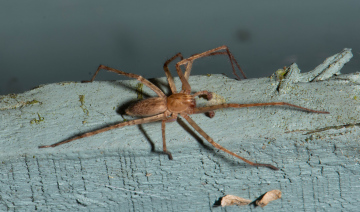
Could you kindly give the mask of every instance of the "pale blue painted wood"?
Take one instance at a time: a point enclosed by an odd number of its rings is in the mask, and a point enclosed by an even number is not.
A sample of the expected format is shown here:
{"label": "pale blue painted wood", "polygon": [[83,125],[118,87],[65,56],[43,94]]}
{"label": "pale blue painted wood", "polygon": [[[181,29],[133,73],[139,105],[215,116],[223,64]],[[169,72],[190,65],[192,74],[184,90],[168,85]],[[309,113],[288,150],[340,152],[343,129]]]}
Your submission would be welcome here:
{"label": "pale blue painted wood", "polygon": [[[99,82],[85,84],[70,82],[45,85],[16,96],[1,96],[0,159],[0,211],[51,211],[240,211],[253,211],[253,206],[218,208],[213,204],[223,196],[230,194],[253,200],[271,189],[282,190],[282,199],[275,201],[264,207],[264,211],[355,211],[360,207],[359,126],[359,82],[356,73],[343,78],[313,83],[298,83],[281,95],[277,90],[278,82],[269,78],[236,81],[221,75],[203,76],[190,76],[193,91],[210,90],[225,98],[226,102],[243,103],[285,101],[314,109],[330,111],[329,115],[308,113],[284,107],[252,108],[219,110],[212,120],[201,114],[191,116],[216,142],[250,160],[265,163],[270,163],[279,167],[279,171],[252,167],[214,148],[192,130],[188,131],[175,122],[166,125],[167,146],[175,158],[172,162],[165,155],[161,154],[161,123],[154,123],[114,130],[54,148],[38,149],[39,145],[51,144],[81,133],[124,119],[116,113],[117,107],[137,97],[135,90],[137,81]],[[164,90],[168,91],[165,78],[160,78],[158,82]],[[326,127],[333,128],[306,135],[309,130],[321,129]],[[79,95],[85,95],[84,106],[79,100]],[[31,124],[32,119],[39,120],[39,114],[43,121]],[[155,152],[151,151],[150,139],[155,145]],[[149,89],[144,88],[145,93],[155,95]],[[206,104],[205,100],[199,99],[200,104]],[[357,125],[339,128],[349,124]]]}

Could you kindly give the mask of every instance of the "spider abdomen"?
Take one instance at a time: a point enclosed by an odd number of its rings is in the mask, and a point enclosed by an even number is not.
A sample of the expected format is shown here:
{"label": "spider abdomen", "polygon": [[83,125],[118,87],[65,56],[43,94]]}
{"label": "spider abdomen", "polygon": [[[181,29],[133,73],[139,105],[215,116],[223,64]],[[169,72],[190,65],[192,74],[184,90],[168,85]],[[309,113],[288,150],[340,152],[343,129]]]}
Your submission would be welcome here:
{"label": "spider abdomen", "polygon": [[178,113],[185,112],[191,114],[194,107],[195,109],[196,105],[196,102],[194,98],[190,95],[182,93],[171,94],[167,99],[167,109],[172,112],[174,113]]}
{"label": "spider abdomen", "polygon": [[165,112],[167,108],[166,100],[164,98],[160,97],[154,97],[148,99],[142,100],[132,105],[125,110],[126,114],[133,116],[150,116],[159,114]]}

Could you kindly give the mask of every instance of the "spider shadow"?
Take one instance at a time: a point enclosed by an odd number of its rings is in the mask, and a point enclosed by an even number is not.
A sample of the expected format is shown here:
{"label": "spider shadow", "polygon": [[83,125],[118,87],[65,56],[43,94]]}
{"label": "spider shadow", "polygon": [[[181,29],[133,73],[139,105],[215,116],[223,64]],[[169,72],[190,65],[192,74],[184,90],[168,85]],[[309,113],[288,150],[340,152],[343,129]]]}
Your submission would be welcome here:
{"label": "spider shadow", "polygon": [[[150,78],[152,79],[148,79],[149,81],[161,90],[162,90],[164,94],[168,96],[168,95],[172,94],[169,83],[168,82],[168,81],[165,83],[160,80],[155,78]],[[167,89],[164,89],[165,88]]]}
{"label": "spider shadow", "polygon": [[[187,124],[182,119],[178,118],[177,120],[178,124],[198,142],[209,155],[215,152],[221,152],[214,147],[207,145],[201,137],[196,134],[194,130]],[[171,91],[169,84],[157,79],[153,78],[148,80],[162,90],[166,95],[170,95]],[[138,125],[139,129],[149,143],[151,147],[151,152],[159,154],[168,155],[162,151],[156,150],[154,142],[146,132],[142,126],[143,125]],[[233,167],[240,167],[239,166],[246,168],[250,167],[257,168],[246,164],[239,164],[239,162],[232,159],[221,154],[214,154],[220,158]],[[126,115],[125,110],[131,105],[139,101],[139,99],[135,99],[126,102],[122,104],[117,108],[116,112],[121,116]],[[118,81],[112,80],[114,81],[105,81],[115,85],[120,86],[133,91],[138,92],[135,88],[129,85],[124,84]],[[148,92],[140,91],[145,98],[154,97],[154,96],[147,93]],[[98,128],[99,129],[107,126],[112,124],[108,124]],[[171,151],[171,145],[170,147],[170,153]],[[166,87],[166,89],[163,88]]]}
{"label": "spider shadow", "polygon": [[138,127],[141,132],[145,137],[146,139],[149,143],[151,147],[151,152],[158,154],[164,155],[168,155],[168,154],[163,152],[163,151],[156,150],[155,145],[155,144],[148,134],[146,132],[142,126],[143,125],[138,125]]}
{"label": "spider shadow", "polygon": [[[134,99],[121,104],[116,110],[117,114],[123,117],[126,113],[125,110],[135,103],[139,101],[141,101],[141,99]],[[151,152],[157,153],[160,154],[167,154],[162,151],[160,151],[156,150],[155,145],[153,141],[144,129],[141,124],[137,126],[141,132],[145,137],[146,139],[150,144],[151,148]],[[159,88],[167,95],[163,88],[166,87],[168,92],[170,91],[170,87],[168,83],[164,83],[158,80],[153,78],[154,79],[149,79],[149,81]],[[112,84],[116,86],[120,86],[127,89],[131,90],[135,93],[139,92],[138,90],[133,87],[129,85],[127,85],[115,80],[111,81],[106,81],[107,83]],[[141,90],[141,94],[146,98],[154,97],[154,95],[150,95],[149,93],[142,91]],[[109,124],[106,125],[99,128],[100,129],[109,125]]]}
{"label": "spider shadow", "polygon": [[[125,88],[132,91],[134,94],[135,96],[138,92],[137,89],[133,86],[122,83],[122,81],[119,81],[114,80],[110,81],[101,81],[104,82]],[[144,97],[149,98],[149,97],[153,97],[154,96],[149,94],[149,93],[142,91],[141,92],[141,93]]]}
{"label": "spider shadow", "polygon": [[[184,121],[178,117],[177,121],[180,126],[198,142],[209,155],[213,154],[217,150],[217,153],[221,151],[216,149],[217,148],[208,145],[204,142],[203,138],[196,134],[192,128]],[[245,164],[239,164],[239,162],[232,159],[221,154],[214,154],[217,157],[226,162],[226,163],[231,165],[231,167],[235,167],[238,168],[239,166],[245,168],[251,167],[256,168],[256,167]],[[162,151],[158,150],[156,150],[155,143],[150,137],[141,125],[138,125],[138,127],[141,132],[149,143],[151,147],[151,152],[158,154],[167,155],[167,154]],[[171,146],[168,146],[168,149],[171,153]]]}
{"label": "spider shadow", "polygon": [[[178,118],[177,120],[178,124],[198,142],[199,142],[200,145],[209,152],[213,151],[213,149],[205,144],[203,140],[187,125],[186,125],[184,121]],[[151,152],[159,154],[167,154],[162,151],[156,150],[154,141],[153,141],[147,133],[142,126],[143,125],[138,125],[138,127],[141,132],[145,137],[149,143],[151,147]],[[170,148],[171,150],[171,147]]]}
{"label": "spider shadow", "polygon": [[[162,91],[166,95],[170,95],[171,91],[170,87],[168,83],[165,83],[157,79],[153,78],[148,80],[152,83]],[[122,116],[126,114],[125,111],[129,106],[137,102],[143,100],[141,99],[134,99],[121,104],[117,109],[116,111],[118,114]],[[103,81],[117,86],[120,86],[129,90],[131,90],[135,93],[138,93],[139,91],[133,87],[129,85],[127,85],[115,80],[111,81]],[[141,91],[141,93],[144,98],[144,99],[154,97],[156,97],[155,92],[152,96],[148,93],[143,91]]]}
{"label": "spider shadow", "polygon": [[[137,102],[143,100],[141,99],[134,99],[123,103],[119,106],[117,107],[116,112],[118,114],[121,116],[126,115],[125,110],[131,105]],[[136,95],[139,91],[135,88],[133,86],[127,85],[115,80],[111,81],[102,81],[104,82],[125,88],[134,92],[134,95]],[[168,87],[168,90],[170,90],[170,87],[164,83],[161,82],[156,79],[149,79],[149,81],[159,88],[165,93],[163,87]],[[150,95],[149,93],[142,91],[141,90],[141,95],[145,98],[143,99],[154,97],[156,97],[156,95]],[[161,88],[160,86],[161,84]]]}
{"label": "spider shadow", "polygon": [[[178,124],[198,142],[203,148],[206,152],[210,154],[215,152],[215,147],[213,147],[206,145],[203,139],[195,133],[193,129],[186,124],[182,119],[178,118],[177,120]],[[148,80],[162,90],[165,94],[165,95],[169,95],[171,94],[171,90],[169,84],[157,79],[153,78]],[[150,137],[141,125],[138,125],[138,127],[141,132],[149,143],[151,147],[151,152],[159,154],[161,154],[168,155],[162,151],[158,150],[156,150],[155,143]],[[129,106],[139,101],[140,100],[131,100],[119,106],[116,111],[118,114],[122,116],[126,114],[125,111]],[[233,166],[238,166],[239,164],[228,158],[222,155],[218,154],[215,154],[220,158]],[[117,84],[128,89],[136,91],[137,90],[132,87],[124,84],[121,84],[116,81],[112,81],[112,82]],[[148,97],[152,97],[152,96],[144,92],[142,92],[143,96]],[[242,165],[242,166],[247,167],[246,165]],[[171,150],[171,145],[169,149]],[[166,89],[163,88],[166,87]]]}
{"label": "spider shadow", "polygon": [[[254,167],[249,165],[241,163],[239,165],[239,162],[230,158],[225,156],[226,154],[225,155],[221,154],[216,154],[216,152],[222,152],[223,151],[219,150],[212,146],[207,144],[209,142],[204,142],[204,139],[195,133],[194,129],[191,128],[186,122],[179,118],[177,120],[178,124],[198,142],[209,155],[210,156],[212,154],[224,161],[233,167],[240,167],[238,166],[245,168],[250,167]],[[215,151],[215,154],[212,153],[214,153]],[[220,162],[215,162],[218,163]]]}

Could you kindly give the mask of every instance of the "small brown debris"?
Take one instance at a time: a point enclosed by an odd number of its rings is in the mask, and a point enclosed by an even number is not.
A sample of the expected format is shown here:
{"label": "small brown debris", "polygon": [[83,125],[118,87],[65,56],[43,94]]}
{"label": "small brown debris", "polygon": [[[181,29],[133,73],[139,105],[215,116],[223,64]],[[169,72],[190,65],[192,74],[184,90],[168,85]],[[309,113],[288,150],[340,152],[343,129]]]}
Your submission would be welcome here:
{"label": "small brown debris", "polygon": [[224,196],[221,200],[221,206],[223,207],[227,206],[236,205],[240,206],[243,205],[247,205],[251,203],[251,200],[246,199],[232,195],[228,195]]}
{"label": "small brown debris", "polygon": [[263,143],[262,149],[265,150],[266,149],[266,145],[264,144]]}
{"label": "small brown debris", "polygon": [[267,205],[270,202],[278,199],[281,198],[281,191],[279,190],[272,190],[268,192],[263,195],[262,198],[256,201],[256,205],[263,207]]}

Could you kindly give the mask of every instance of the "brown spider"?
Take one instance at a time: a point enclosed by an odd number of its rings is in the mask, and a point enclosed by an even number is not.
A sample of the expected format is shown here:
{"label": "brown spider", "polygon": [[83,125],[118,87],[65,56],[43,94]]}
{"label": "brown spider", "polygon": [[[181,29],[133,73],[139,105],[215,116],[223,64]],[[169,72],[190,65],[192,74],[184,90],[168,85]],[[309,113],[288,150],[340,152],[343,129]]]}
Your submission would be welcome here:
{"label": "brown spider", "polygon": [[[88,137],[110,130],[127,126],[141,124],[158,121],[162,121],[163,152],[168,155],[169,159],[173,159],[171,153],[167,151],[165,136],[165,123],[176,119],[179,114],[182,117],[200,134],[211,144],[218,149],[236,157],[253,166],[264,166],[278,171],[278,168],[269,164],[254,163],[232,152],[218,144],[197,125],[189,116],[190,114],[209,113],[210,117],[214,116],[214,110],[225,108],[236,108],[260,106],[285,105],[301,109],[309,112],[318,113],[329,113],[324,111],[317,111],[284,102],[258,103],[248,104],[237,104],[233,103],[202,107],[196,107],[195,96],[206,95],[209,101],[212,97],[212,93],[205,90],[191,94],[191,87],[188,82],[188,80],[194,60],[204,57],[223,54],[228,56],[230,60],[234,74],[240,79],[236,74],[234,64],[236,65],[244,77],[246,78],[237,62],[229,50],[227,46],[220,46],[220,47],[209,50],[199,54],[196,54],[184,60],[181,53],[176,54],[175,56],[165,62],[164,69],[172,94],[167,96],[157,87],[149,81],[141,76],[135,74],[123,72],[103,65],[100,65],[91,80],[86,82],[92,82],[100,70],[103,69],[132,78],[136,79],[147,86],[155,92],[158,96],[139,101],[125,110],[128,115],[144,117],[139,119],[123,122],[100,129],[79,135],[69,139],[51,145],[39,146],[41,148],[55,147],[78,139]],[[168,68],[168,64],[178,57],[182,60],[176,64],[176,69],[182,84],[182,90],[177,93],[174,81]],[[186,65],[186,69],[184,75],[181,69],[182,65]]]}

